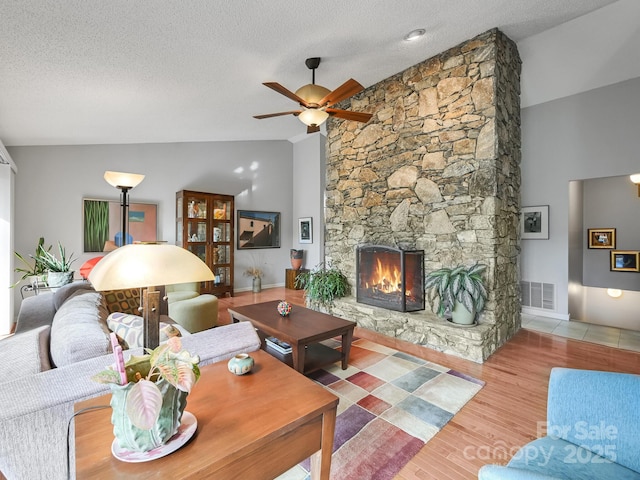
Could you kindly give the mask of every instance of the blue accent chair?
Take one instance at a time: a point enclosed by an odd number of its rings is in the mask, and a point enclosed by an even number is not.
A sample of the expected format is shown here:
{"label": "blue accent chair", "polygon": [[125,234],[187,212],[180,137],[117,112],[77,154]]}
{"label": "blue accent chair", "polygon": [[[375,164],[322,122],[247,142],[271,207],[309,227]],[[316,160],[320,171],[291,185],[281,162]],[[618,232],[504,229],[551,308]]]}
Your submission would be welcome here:
{"label": "blue accent chair", "polygon": [[486,465],[481,468],[478,475],[479,480],[549,480],[553,479],[582,480],[613,480],[640,479],[640,375],[562,368],[554,368],[551,373],[548,394],[546,435],[527,444],[518,451],[506,466]]}

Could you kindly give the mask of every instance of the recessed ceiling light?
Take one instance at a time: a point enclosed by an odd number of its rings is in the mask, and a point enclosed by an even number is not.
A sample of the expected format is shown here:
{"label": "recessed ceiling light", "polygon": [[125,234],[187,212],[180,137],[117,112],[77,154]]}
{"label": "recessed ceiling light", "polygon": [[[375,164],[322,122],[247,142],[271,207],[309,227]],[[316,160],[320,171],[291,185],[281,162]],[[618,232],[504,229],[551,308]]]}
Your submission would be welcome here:
{"label": "recessed ceiling light", "polygon": [[414,41],[418,39],[423,36],[426,32],[426,30],[424,29],[415,29],[404,36],[404,40],[407,41]]}

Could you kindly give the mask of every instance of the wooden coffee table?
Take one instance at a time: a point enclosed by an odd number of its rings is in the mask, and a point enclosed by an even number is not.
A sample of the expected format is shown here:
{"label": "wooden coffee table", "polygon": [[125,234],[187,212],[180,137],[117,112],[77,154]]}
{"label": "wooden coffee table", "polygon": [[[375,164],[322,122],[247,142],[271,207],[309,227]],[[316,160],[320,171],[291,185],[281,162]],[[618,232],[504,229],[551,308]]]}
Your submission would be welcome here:
{"label": "wooden coffee table", "polygon": [[[263,348],[301,373],[307,374],[338,361],[342,361],[342,370],[347,368],[355,322],[349,321],[300,306],[294,305],[290,314],[286,317],[282,317],[277,311],[278,300],[230,308],[228,310],[233,322],[244,321],[250,321],[258,331],[262,340]],[[264,336],[273,336],[288,343],[292,346],[292,353],[284,355],[266,346]],[[342,352],[318,343],[337,336],[342,336]]]}
{"label": "wooden coffee table", "polygon": [[[188,397],[186,410],[195,415],[198,425],[194,437],[178,450],[164,457],[143,463],[125,463],[112,456],[111,445],[114,438],[110,420],[111,408],[91,411],[77,416],[75,420],[76,472],[77,479],[146,479],[150,478],[235,480],[242,479],[271,480],[310,456],[312,479],[329,479],[338,398],[319,385],[297,373],[264,351],[251,352],[256,364],[251,373],[236,377],[228,371],[226,361],[206,366],[201,369],[201,377]],[[111,394],[76,403],[75,411],[92,406],[110,404]]]}

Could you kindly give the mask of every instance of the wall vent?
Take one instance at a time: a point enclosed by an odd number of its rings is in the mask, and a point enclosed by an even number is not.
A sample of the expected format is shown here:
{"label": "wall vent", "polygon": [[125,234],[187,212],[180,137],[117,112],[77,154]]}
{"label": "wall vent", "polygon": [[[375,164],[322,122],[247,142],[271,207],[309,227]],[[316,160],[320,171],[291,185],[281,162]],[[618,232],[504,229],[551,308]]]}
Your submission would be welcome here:
{"label": "wall vent", "polygon": [[545,309],[546,310],[555,310],[555,284],[537,282],[521,281],[521,302],[522,306]]}

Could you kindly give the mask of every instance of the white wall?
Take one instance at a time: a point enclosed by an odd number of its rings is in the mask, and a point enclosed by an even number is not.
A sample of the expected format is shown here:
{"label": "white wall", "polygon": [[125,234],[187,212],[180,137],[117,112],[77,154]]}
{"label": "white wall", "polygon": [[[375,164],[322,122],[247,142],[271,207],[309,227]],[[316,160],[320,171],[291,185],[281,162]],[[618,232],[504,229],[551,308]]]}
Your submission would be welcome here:
{"label": "white wall", "polygon": [[282,212],[281,248],[235,252],[235,287],[239,290],[251,288],[251,279],[243,275],[244,270],[255,261],[264,270],[263,285],[284,285],[284,269],[290,265],[289,250],[292,246],[292,144],[287,141],[256,141],[252,142],[227,142],[31,147],[14,147],[8,149],[19,169],[16,179],[15,206],[15,249],[23,253],[31,253],[41,235],[47,243],[63,242],[69,252],[74,252],[79,259],[74,265],[77,271],[85,260],[96,254],[82,254],[82,198],[87,197],[119,200],[119,192],[104,181],[103,176],[105,169],[146,174],[144,181],[130,192],[130,201],[159,203],[159,239],[175,243],[175,193],[182,189],[235,195],[236,209],[250,209]]}
{"label": "white wall", "polygon": [[14,316],[14,291],[9,288],[14,282],[12,274],[14,265],[13,242],[14,179],[15,175],[12,165],[0,162],[0,335],[5,335],[10,333],[12,325],[12,320]]}
{"label": "white wall", "polygon": [[[305,250],[303,267],[311,269],[324,261],[324,217],[323,212],[324,206],[325,172],[326,165],[325,156],[325,147],[326,137],[320,133],[306,136],[293,145],[293,227],[294,239],[292,248]],[[298,219],[303,217],[312,217],[313,235],[313,244],[298,244]]]}
{"label": "white wall", "polygon": [[522,205],[550,205],[550,240],[523,240],[521,262],[522,280],[553,283],[557,286],[557,313],[568,315],[568,265],[569,181],[629,174],[640,170],[638,152],[640,148],[640,136],[637,129],[640,124],[640,79],[634,79],[522,110]]}

